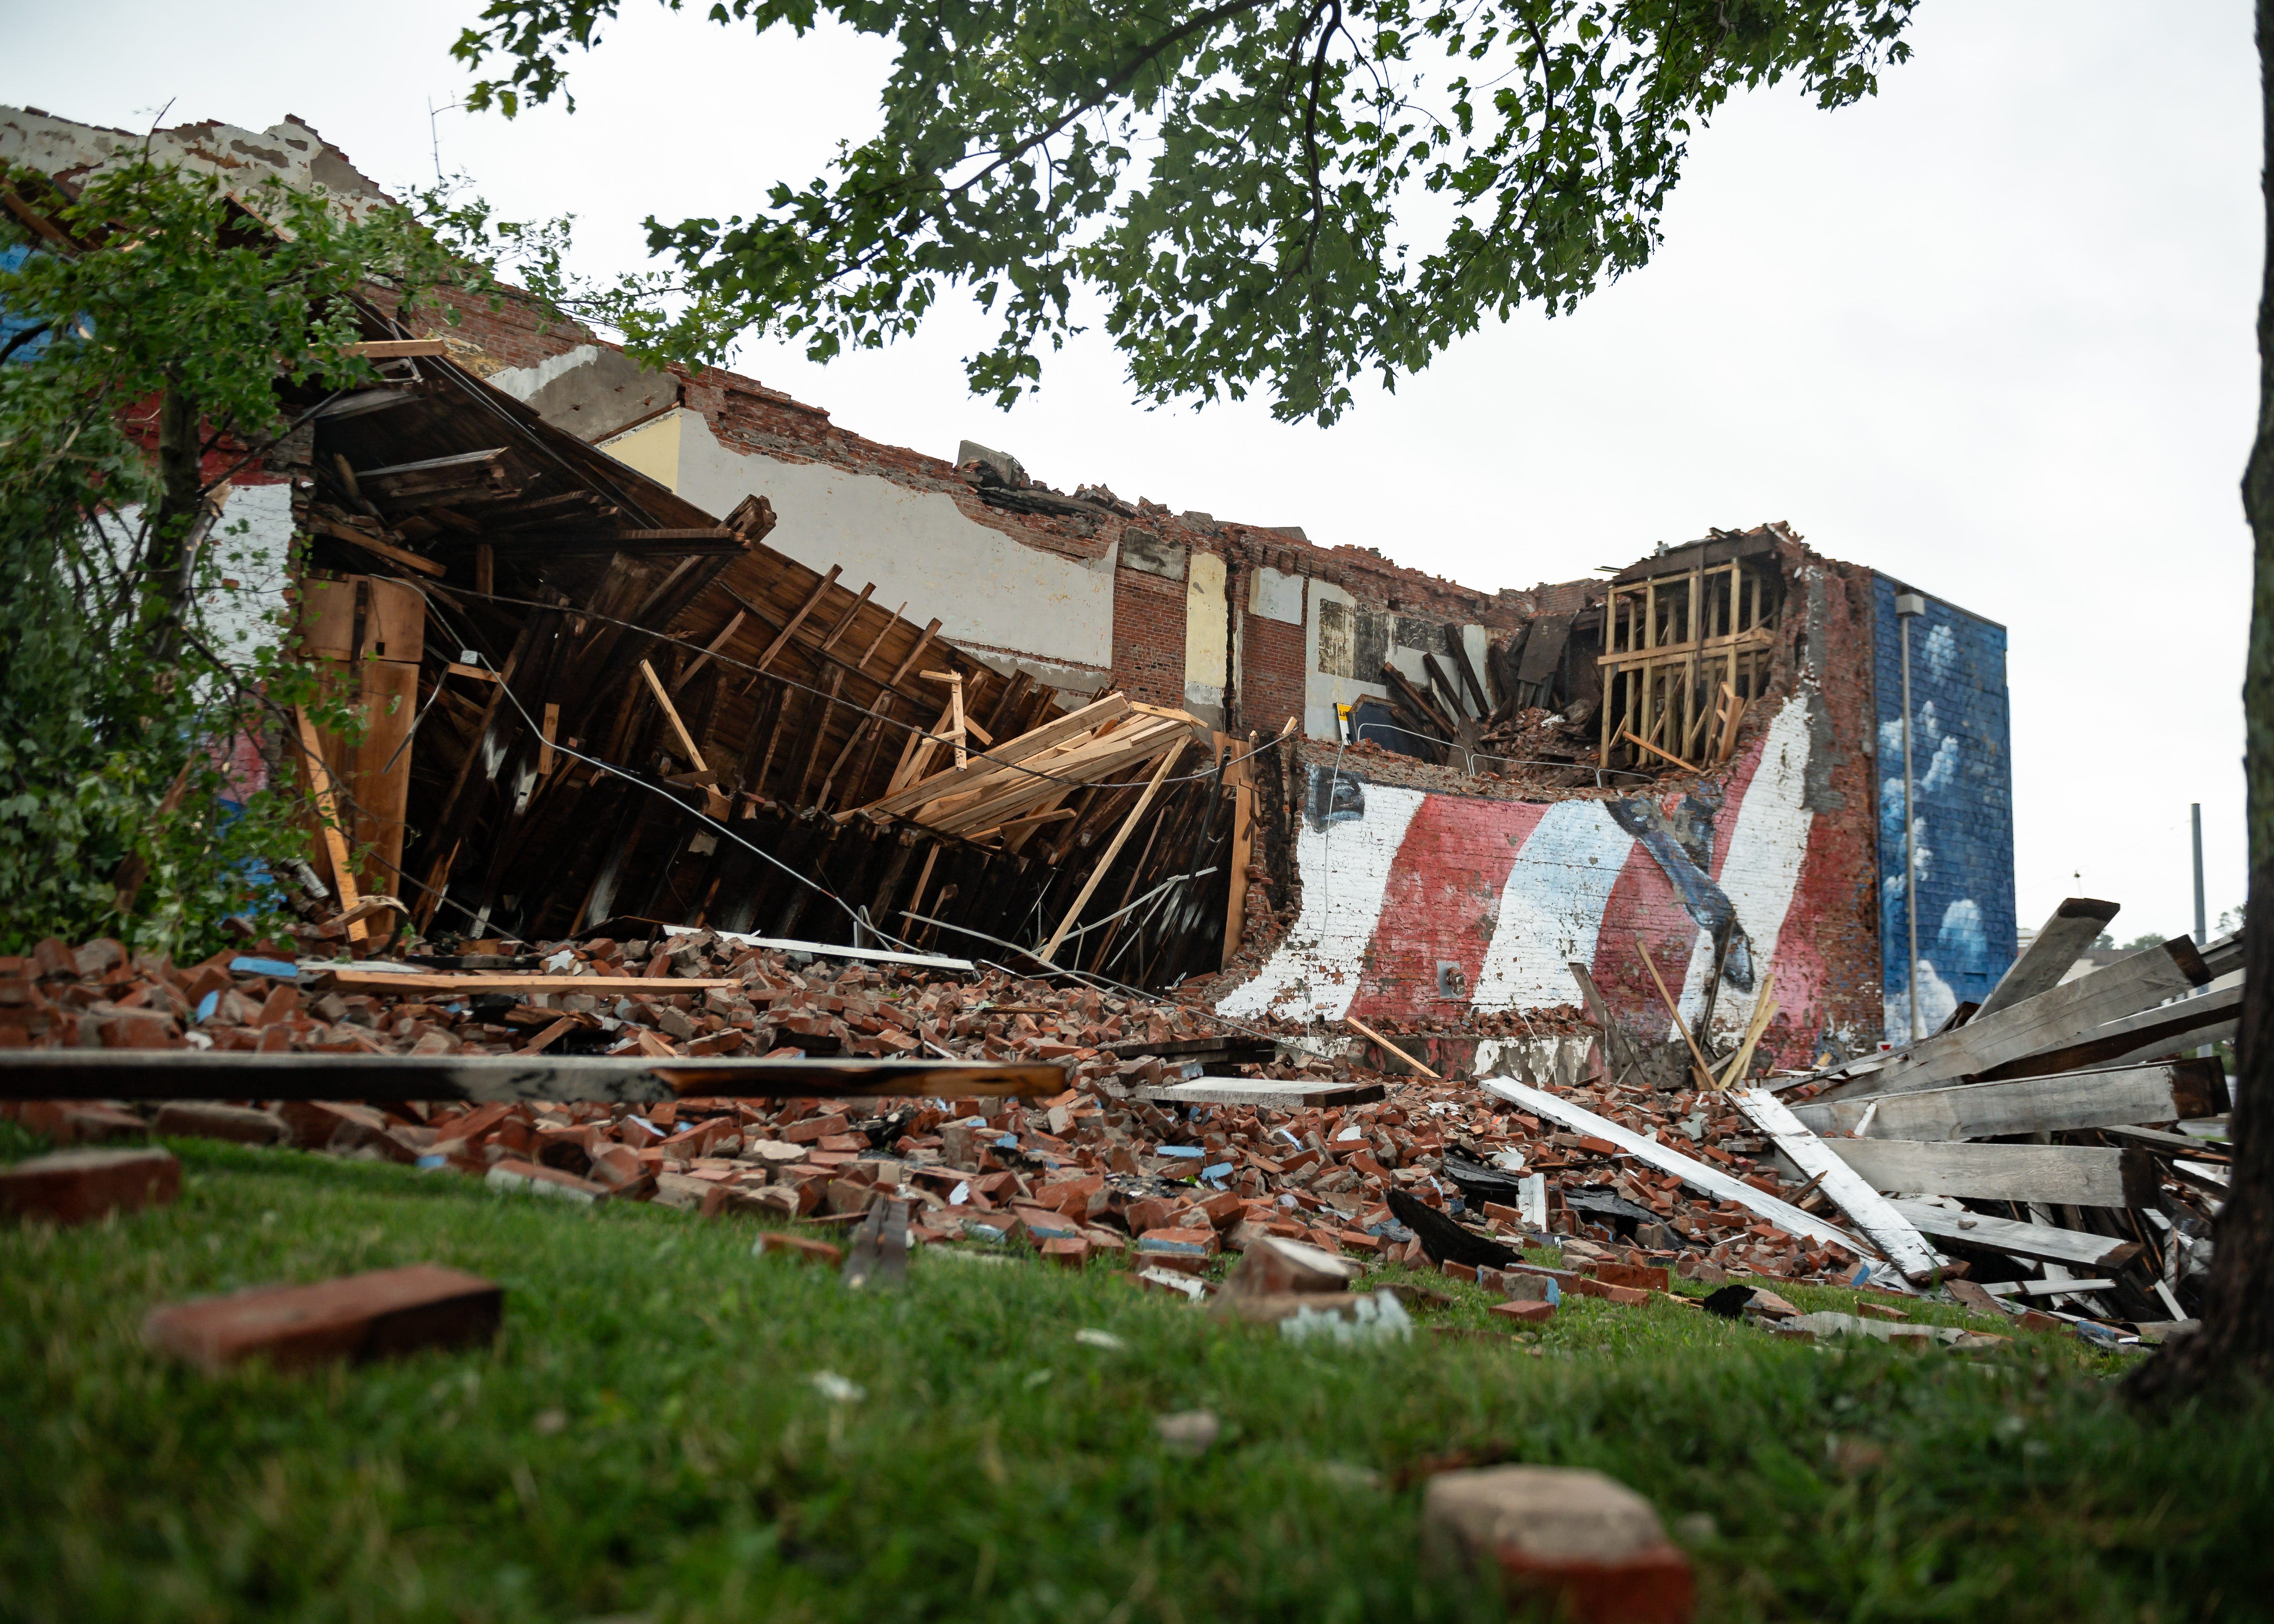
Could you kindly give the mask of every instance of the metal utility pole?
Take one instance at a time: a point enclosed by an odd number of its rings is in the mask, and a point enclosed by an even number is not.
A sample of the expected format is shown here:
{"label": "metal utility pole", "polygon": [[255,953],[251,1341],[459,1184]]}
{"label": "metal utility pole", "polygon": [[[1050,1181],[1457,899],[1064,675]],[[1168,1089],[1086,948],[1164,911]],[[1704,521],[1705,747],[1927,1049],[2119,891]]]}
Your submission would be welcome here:
{"label": "metal utility pole", "polygon": [[1903,777],[1905,885],[1909,936],[1909,975],[1907,997],[1911,1040],[1915,1044],[1925,1036],[1918,996],[1918,929],[1913,758],[1910,631],[1912,620],[1925,611],[1924,596],[1908,591],[1895,596],[1894,607],[1900,624],[1902,692],[1901,739]]}
{"label": "metal utility pole", "polygon": [[2194,937],[2197,947],[2201,946],[2208,940],[2205,896],[2202,830],[2200,803],[2191,803],[2194,897]]}

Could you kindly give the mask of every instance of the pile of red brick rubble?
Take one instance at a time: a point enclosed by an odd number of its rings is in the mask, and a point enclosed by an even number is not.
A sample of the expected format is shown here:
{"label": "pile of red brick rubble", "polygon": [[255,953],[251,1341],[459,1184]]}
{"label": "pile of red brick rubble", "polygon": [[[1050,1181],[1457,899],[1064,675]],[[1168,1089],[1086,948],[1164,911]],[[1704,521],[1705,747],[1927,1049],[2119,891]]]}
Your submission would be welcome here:
{"label": "pile of red brick rubble", "polygon": [[[1516,1239],[1526,1229],[1515,1207],[1457,1184],[1445,1161],[1502,1179],[1546,1174],[1547,1228],[1584,1242],[1624,1243],[1665,1264],[1683,1257],[1782,1277],[1850,1278],[1857,1259],[1836,1247],[1815,1249],[1733,1204],[1703,1199],[1600,1140],[1558,1130],[1466,1083],[1359,1071],[1365,1050],[1331,1034],[1279,1030],[1274,1062],[1211,1069],[1236,1076],[1382,1086],[1382,1099],[1338,1108],[1158,1104],[1142,1096],[1183,1077],[1174,1060],[1147,1054],[1226,1030],[1204,1010],[983,970],[843,963],[745,946],[699,931],[649,943],[597,939],[538,949],[531,985],[632,981],[636,990],[487,993],[441,1002],[400,977],[359,966],[358,987],[400,979],[402,992],[322,990],[332,972],[238,952],[181,968],[103,941],[0,961],[0,1047],[123,1045],[318,1052],[922,1056],[1058,1062],[1070,1086],[1050,1101],[685,1101],[649,1109],[592,1104],[389,1107],[334,1103],[19,1106],[16,1112],[61,1141],[146,1132],[201,1133],[442,1168],[581,1199],[640,1198],[704,1211],[767,1210],[822,1235],[855,1220],[884,1191],[911,1200],[915,1237],[1028,1243],[1066,1262],[1134,1249],[1139,1263],[1190,1274],[1265,1233],[1336,1252],[1423,1257],[1418,1237],[1389,1210],[1392,1191]],[[1583,1085],[1570,1097],[1612,1121],[1661,1137],[1772,1193],[1782,1188],[1743,1121],[1722,1098]]]}

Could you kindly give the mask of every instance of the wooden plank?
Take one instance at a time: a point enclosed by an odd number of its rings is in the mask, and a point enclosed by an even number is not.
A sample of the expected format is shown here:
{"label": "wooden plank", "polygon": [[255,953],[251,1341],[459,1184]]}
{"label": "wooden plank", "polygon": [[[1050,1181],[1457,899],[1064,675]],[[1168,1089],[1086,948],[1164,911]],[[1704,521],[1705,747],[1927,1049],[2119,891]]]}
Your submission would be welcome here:
{"label": "wooden plank", "polygon": [[638,662],[638,669],[647,682],[682,753],[698,774],[710,771],[700,751],[673,704],[668,694],[648,660],[643,659]]}
{"label": "wooden plank", "polygon": [[2063,900],[1976,1011],[1975,1019],[1986,1016],[2052,989],[2084,953],[2120,911],[2120,904],[2091,898],[2072,898]]}
{"label": "wooden plank", "polygon": [[372,554],[422,575],[440,578],[447,573],[446,567],[439,562],[368,535],[349,525],[318,515],[311,519],[310,528],[317,532],[365,550]]}
{"label": "wooden plank", "polygon": [[2152,1161],[2144,1151],[2097,1147],[1834,1138],[1822,1141],[1876,1191],[2086,1207],[2152,1206],[2157,1187]]}
{"label": "wooden plank", "polygon": [[2203,989],[2200,994],[2099,1026],[2078,1042],[2046,1049],[1983,1072],[1984,1082],[2049,1075],[2068,1071],[2107,1067],[2132,1060],[2165,1057],[2180,1049],[2232,1040],[2242,996],[2241,973],[2238,971]]}
{"label": "wooden plank", "polygon": [[343,968],[304,969],[299,985],[310,990],[350,993],[395,993],[427,1001],[481,993],[537,994],[583,993],[615,995],[702,990],[741,986],[736,979],[552,974],[528,973],[410,973]]}
{"label": "wooden plank", "polygon": [[1702,1087],[1708,1093],[1715,1091],[1719,1085],[1698,1045],[1681,1015],[1678,1006],[1668,989],[1641,935],[1637,933],[1636,944],[1653,982],[1674,1022],[1675,1027],[1688,1047],[1693,1061],[1696,1075]]}
{"label": "wooden plank", "polygon": [[[665,1102],[682,1099],[1051,1097],[1065,1091],[1069,1073],[1058,1064],[864,1059],[714,1059],[630,1056],[315,1055],[230,1051],[16,1050],[0,1077],[0,1099],[264,1100]],[[696,987],[697,981],[646,981],[645,989]]]}
{"label": "wooden plank", "polygon": [[1264,1079],[1202,1078],[1184,1083],[1131,1089],[1131,1098],[1159,1103],[1264,1106],[1281,1109],[1328,1109],[1376,1102],[1386,1097],[1384,1085]]}
{"label": "wooden plank", "polygon": [[1186,741],[1180,736],[1170,746],[1148,786],[1088,875],[1076,898],[1045,944],[1035,956],[1047,964],[1119,853],[1134,825],[1181,756]]}
{"label": "wooden plank", "polygon": [[926,650],[937,634],[942,623],[938,619],[935,618],[928,622],[914,646],[885,681],[886,688],[896,687],[900,680]]}
{"label": "wooden plank", "polygon": [[[294,707],[301,748],[320,823],[320,832],[343,913],[352,913],[360,898],[350,860],[349,844],[341,825],[330,771],[324,760],[314,726],[305,707]],[[349,939],[359,944],[368,940],[368,929],[364,921],[358,919],[347,926]]]}
{"label": "wooden plank", "polygon": [[[907,783],[858,810],[879,816],[907,811],[932,799],[968,787],[977,780],[1013,777],[1004,770],[1093,732],[1097,727],[1130,713],[1126,697],[1117,691],[1052,722],[1008,740],[974,757],[961,772],[939,776],[930,783]],[[840,815],[840,821],[854,815],[850,811]]]}
{"label": "wooden plank", "polygon": [[1189,733],[1171,725],[1111,735],[1103,750],[1084,749],[1041,761],[1031,772],[1019,773],[1010,787],[971,792],[937,825],[947,832],[958,833],[1008,818],[1060,796],[1079,783],[1105,781],[1150,759],[1173,739],[1179,746],[1190,742]]}
{"label": "wooden plank", "polygon": [[2232,1162],[2232,1151],[2223,1139],[2201,1139],[2188,1134],[2171,1132],[2132,1124],[2111,1125],[2102,1130],[2104,1135],[2138,1144],[2164,1155],[2197,1157],[2218,1162]]}
{"label": "wooden plank", "polygon": [[373,360],[443,356],[447,352],[444,342],[437,337],[395,340],[366,341],[343,346],[343,355]]}
{"label": "wooden plank", "polygon": [[1795,1117],[1818,1133],[1844,1136],[1861,1131],[1864,1137],[1936,1142],[2195,1118],[2217,1115],[2229,1109],[2222,1066],[2213,1057],[1997,1082],[1963,1085],[1871,1100],[1801,1102],[1792,1108]]}
{"label": "wooden plank", "polygon": [[1756,1088],[1737,1094],[1739,1109],[1766,1135],[1868,1235],[1889,1261],[1915,1284],[1926,1285],[1935,1280],[1941,1263],[1914,1226],[1830,1147],[1768,1091]]}
{"label": "wooden plank", "polygon": [[823,599],[841,572],[840,567],[832,566],[791,617],[781,631],[753,663],[754,671],[763,672],[772,659],[790,640],[798,628]]}
{"label": "wooden plank", "polygon": [[1344,1015],[1344,1023],[1373,1041],[1388,1053],[1403,1061],[1420,1075],[1434,1080],[1442,1080],[1432,1069],[1392,1042],[1381,1034],[1354,1017]]}
{"label": "wooden plank", "polygon": [[2090,1271],[2118,1270],[2143,1251],[2138,1243],[1969,1212],[1958,1212],[1932,1202],[1898,1199],[1891,1204],[1924,1235],[1933,1239],[1986,1248],[2010,1255]]}
{"label": "wooden plank", "polygon": [[2203,985],[2211,979],[2194,944],[2183,936],[2136,953],[2091,974],[2052,989],[1990,1016],[1978,1013],[1966,1025],[1891,1054],[1875,1070],[1823,1091],[1818,1100],[1915,1092],[1986,1072],[1993,1067],[2087,1037],[2105,1023],[2132,1016]]}
{"label": "wooden plank", "polygon": [[1841,1229],[1711,1166],[1680,1154],[1657,1140],[1646,1138],[1554,1094],[1503,1078],[1481,1081],[1480,1089],[1555,1122],[1568,1130],[1604,1139],[1623,1152],[1660,1171],[1675,1176],[1691,1187],[1719,1200],[1736,1202],[1792,1235],[1821,1244],[1838,1244],[1854,1252],[1864,1250],[1856,1238]]}
{"label": "wooden plank", "polygon": [[1679,756],[1665,749],[1636,733],[1630,729],[1623,729],[1620,736],[1626,741],[1653,755],[1662,757],[1672,764],[1687,771],[1698,771],[1692,764]]}
{"label": "wooden plank", "polygon": [[748,618],[746,612],[737,609],[720,631],[674,680],[671,688],[674,693],[680,691],[696,673],[724,647]]}
{"label": "wooden plank", "polygon": [[853,599],[839,620],[817,646],[817,652],[826,653],[852,624],[861,610],[869,601],[875,590],[875,583],[867,583]]}
{"label": "wooden plank", "polygon": [[1222,964],[1228,967],[1241,945],[1244,932],[1245,907],[1249,882],[1248,870],[1254,861],[1254,792],[1250,762],[1241,758],[1232,767],[1235,803],[1230,860],[1231,870]]}

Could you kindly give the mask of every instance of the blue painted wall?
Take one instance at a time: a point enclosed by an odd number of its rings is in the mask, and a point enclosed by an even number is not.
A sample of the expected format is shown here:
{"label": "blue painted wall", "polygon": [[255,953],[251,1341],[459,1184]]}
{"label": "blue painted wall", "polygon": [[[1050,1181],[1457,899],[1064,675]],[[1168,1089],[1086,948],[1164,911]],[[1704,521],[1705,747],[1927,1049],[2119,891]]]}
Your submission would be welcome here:
{"label": "blue painted wall", "polygon": [[[1914,788],[1918,878],[1919,1006],[1927,1033],[1937,1029],[1959,1002],[1982,999],[2014,959],[2016,938],[2009,705],[2007,682],[2005,628],[1926,596],[1926,612],[1911,621]],[[1910,999],[1901,741],[1901,630],[1893,603],[1902,584],[1875,575],[1875,672],[1882,965],[1886,1037],[1899,1044],[1909,1041]]]}

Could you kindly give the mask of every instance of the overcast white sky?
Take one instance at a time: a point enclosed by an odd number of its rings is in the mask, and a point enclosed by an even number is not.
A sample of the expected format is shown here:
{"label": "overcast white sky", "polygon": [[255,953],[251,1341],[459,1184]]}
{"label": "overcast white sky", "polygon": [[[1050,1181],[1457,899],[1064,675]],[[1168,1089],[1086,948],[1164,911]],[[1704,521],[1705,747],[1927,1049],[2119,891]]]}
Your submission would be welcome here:
{"label": "overcast white sky", "polygon": [[[2249,546],[2235,491],[2255,411],[2254,312],[2262,254],[2257,64],[2245,0],[1925,0],[1913,37],[1916,56],[1864,107],[1825,116],[1787,91],[1738,101],[1696,140],[1659,261],[1558,322],[1526,319],[1471,338],[1392,395],[1369,393],[1334,431],[1275,425],[1261,407],[1139,410],[1104,343],[1080,342],[1047,364],[1043,394],[1005,416],[964,393],[959,359],[984,326],[953,311],[915,342],[817,368],[778,346],[749,345],[740,367],[818,405],[850,430],[945,455],[966,436],[1015,452],[1035,476],[1359,544],[1484,589],[1568,578],[1720,527],[1786,519],[1827,555],[1875,566],[2009,628],[2021,919],[2033,923],[2072,891],[2120,900],[2119,936],[2189,928],[2188,802],[2203,802],[2212,917],[2245,892],[2240,702]],[[840,139],[867,134],[884,57],[875,43],[836,36],[767,44],[633,0],[575,78],[578,112],[434,119],[442,156],[510,215],[577,214],[586,269],[629,267],[643,254],[639,219],[745,210],[772,181],[809,179]],[[0,101],[122,127],[214,118],[260,129],[297,113],[390,187],[433,175],[428,106],[452,103],[467,81],[446,51],[478,0],[239,0],[222,12],[128,0],[86,0],[14,15]]]}

